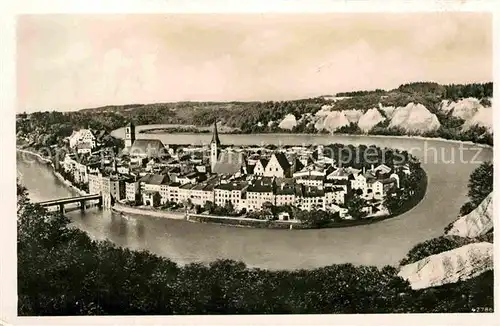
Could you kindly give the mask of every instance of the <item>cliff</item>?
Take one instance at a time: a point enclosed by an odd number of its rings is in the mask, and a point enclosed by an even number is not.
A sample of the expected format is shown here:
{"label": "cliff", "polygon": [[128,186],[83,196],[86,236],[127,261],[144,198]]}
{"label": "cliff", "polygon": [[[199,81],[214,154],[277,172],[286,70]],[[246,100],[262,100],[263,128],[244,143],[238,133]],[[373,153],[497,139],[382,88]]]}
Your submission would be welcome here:
{"label": "cliff", "polygon": [[411,133],[423,133],[429,131],[434,131],[440,127],[440,123],[436,115],[431,113],[426,107],[421,104],[410,103],[404,107],[398,107],[394,112],[392,119],[391,119],[389,127],[396,127],[401,128]]}
{"label": "cliff", "polygon": [[315,130],[326,130],[332,132],[341,127],[349,125],[349,121],[346,117],[343,111],[333,111],[321,116],[321,114],[315,124]]}
{"label": "cliff", "polygon": [[485,127],[491,132],[492,132],[493,126],[493,114],[492,107],[480,107],[477,111],[470,119],[466,121],[462,127],[462,130],[467,130],[471,128],[471,127],[475,125]]}
{"label": "cliff", "polygon": [[402,266],[398,275],[404,279],[408,280],[412,289],[420,289],[438,286],[450,283],[454,283],[472,278],[481,274],[489,270],[493,270],[493,244],[486,242],[480,242],[467,245],[461,247],[453,250],[443,252],[439,254],[432,255],[409,265]]}
{"label": "cliff", "polygon": [[297,122],[296,117],[292,114],[287,114],[284,118],[279,124],[278,127],[282,129],[286,129],[290,130],[294,128],[297,124]]}
{"label": "cliff", "polygon": [[483,107],[478,99],[474,98],[466,98],[460,100],[456,102],[447,100],[443,100],[441,103],[441,110],[445,112],[451,112],[452,116],[460,118],[464,120],[469,120],[477,113],[479,109]]}
{"label": "cliff", "polygon": [[359,110],[344,110],[342,111],[349,122],[350,123],[358,123],[359,119],[363,116],[363,111]]}
{"label": "cliff", "polygon": [[493,229],[493,191],[484,199],[478,207],[468,214],[461,217],[453,223],[452,228],[447,233],[447,235],[454,235],[464,237],[473,238],[487,233]]}
{"label": "cliff", "polygon": [[358,122],[358,126],[362,131],[367,132],[372,129],[375,125],[382,121],[386,120],[386,118],[382,116],[378,109],[374,108],[368,110],[365,114],[361,116]]}

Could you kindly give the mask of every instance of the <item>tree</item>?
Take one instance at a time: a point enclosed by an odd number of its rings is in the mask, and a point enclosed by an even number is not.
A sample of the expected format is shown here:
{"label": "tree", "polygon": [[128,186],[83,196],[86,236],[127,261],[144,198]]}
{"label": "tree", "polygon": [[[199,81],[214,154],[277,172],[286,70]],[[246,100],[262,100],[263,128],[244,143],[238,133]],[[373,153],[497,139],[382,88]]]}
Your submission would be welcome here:
{"label": "tree", "polygon": [[214,210],[215,206],[213,202],[211,201],[206,201],[203,208],[205,210],[203,211],[208,211],[210,215],[211,214],[212,214]]}
{"label": "tree", "polygon": [[404,203],[402,199],[402,192],[400,189],[393,187],[388,190],[384,199],[384,205],[388,210],[390,214],[397,214],[401,209]]}
{"label": "tree", "polygon": [[347,202],[347,207],[348,213],[354,220],[360,219],[366,216],[367,215],[366,211],[362,210],[366,205],[366,200],[360,197],[355,196],[348,201]]}
{"label": "tree", "polygon": [[468,196],[470,201],[475,208],[493,191],[493,166],[492,162],[484,162],[477,168],[476,168],[470,176],[468,186]]}
{"label": "tree", "polygon": [[226,200],[224,208],[227,214],[234,214],[234,206],[231,200]]}
{"label": "tree", "polygon": [[295,214],[296,219],[312,227],[323,227],[329,223],[333,218],[333,214],[327,212],[322,210],[317,210],[315,209],[310,211],[302,210],[298,210]]}

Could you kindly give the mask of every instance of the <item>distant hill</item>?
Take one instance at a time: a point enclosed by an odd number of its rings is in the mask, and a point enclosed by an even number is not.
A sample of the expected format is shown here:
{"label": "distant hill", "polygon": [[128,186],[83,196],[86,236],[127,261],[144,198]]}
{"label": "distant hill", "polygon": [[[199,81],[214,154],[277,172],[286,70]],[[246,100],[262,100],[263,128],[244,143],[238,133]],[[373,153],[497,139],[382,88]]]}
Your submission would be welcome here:
{"label": "distant hill", "polygon": [[[50,125],[56,122],[67,124],[74,128],[83,127],[90,127],[97,130],[102,129],[109,131],[123,126],[129,121],[133,121],[137,125],[160,124],[182,124],[198,126],[210,126],[216,118],[221,124],[242,133],[288,132],[299,133],[348,133],[353,134],[364,133],[388,135],[400,135],[417,134],[426,136],[475,141],[492,144],[491,126],[484,123],[489,120],[491,101],[493,94],[493,83],[485,83],[441,85],[431,82],[416,82],[402,85],[392,90],[365,90],[339,93],[334,96],[324,96],[299,100],[256,102],[190,102],[114,105],[100,107],[65,113],[53,112],[50,117],[43,117],[39,113],[33,114],[52,130],[56,127]],[[458,115],[451,110],[442,110],[443,106],[452,107],[464,106],[455,102],[462,99],[473,99],[464,102],[473,104],[474,100],[486,109],[472,107],[469,115],[479,112],[477,116],[472,117],[466,121],[463,114]],[[285,117],[293,123],[282,123]],[[357,124],[359,120],[363,121],[361,127]],[[418,123],[412,123],[412,119],[417,119]],[[470,110],[462,107],[459,110]],[[379,114],[372,109],[378,110]],[[369,114],[364,116],[370,110]]]}

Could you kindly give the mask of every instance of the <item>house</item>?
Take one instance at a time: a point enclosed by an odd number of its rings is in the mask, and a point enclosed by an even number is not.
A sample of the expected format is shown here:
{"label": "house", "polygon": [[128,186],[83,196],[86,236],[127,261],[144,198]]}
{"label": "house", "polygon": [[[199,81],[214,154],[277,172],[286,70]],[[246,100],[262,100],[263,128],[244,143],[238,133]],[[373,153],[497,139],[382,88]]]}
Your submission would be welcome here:
{"label": "house", "polygon": [[171,201],[177,203],[181,203],[180,197],[179,194],[179,189],[181,185],[181,184],[177,182],[173,182],[169,184],[168,185],[168,201]]}
{"label": "house", "polygon": [[294,179],[276,179],[275,200],[275,205],[278,206],[294,205],[296,201]]}
{"label": "house", "polygon": [[394,178],[386,178],[388,179],[377,180],[372,184],[373,198],[378,200],[382,200],[386,195],[387,191],[393,187],[397,187],[397,180]]}
{"label": "house", "polygon": [[198,173],[194,171],[184,175],[180,175],[176,176],[176,182],[180,182],[182,184],[186,184],[190,183],[192,184],[196,183],[196,182],[198,178]]}
{"label": "house", "polygon": [[330,212],[334,213],[338,212],[339,213],[339,217],[343,219],[352,219],[348,214],[348,209],[343,207],[337,206],[339,205],[332,204],[329,209],[330,211]]}
{"label": "house", "polygon": [[260,177],[257,179],[252,181],[249,185],[247,189],[247,197],[246,202],[248,211],[258,210],[262,209],[263,204],[267,202],[272,203],[270,204],[275,205],[274,185],[274,179],[267,177]]}
{"label": "house", "polygon": [[126,177],[115,174],[102,174],[101,179],[101,190],[103,195],[109,194],[114,200],[119,201],[125,199],[126,197],[125,183]]}
{"label": "house", "polygon": [[190,202],[192,203],[191,198],[191,189],[196,185],[189,183],[184,183],[186,184],[181,184],[178,188],[178,199],[180,203],[186,204]]}
{"label": "house", "polygon": [[126,200],[131,202],[135,202],[139,200],[140,198],[140,185],[139,181],[135,178],[131,178],[127,180],[126,179],[125,184]]}
{"label": "house", "polygon": [[320,175],[305,175],[298,177],[295,179],[297,184],[301,184],[305,186],[310,186],[314,187],[323,188],[324,184],[324,176]]}
{"label": "house", "polygon": [[286,157],[284,153],[280,152],[276,152],[272,154],[272,155],[269,161],[265,167],[263,175],[266,177],[278,177],[282,178],[287,177],[291,177],[291,166]]}
{"label": "house", "polygon": [[337,186],[333,187],[325,188],[325,207],[326,209],[331,208],[331,204],[342,205],[345,203],[345,198],[347,194],[347,191],[342,187],[338,187]]}
{"label": "house", "polygon": [[351,188],[355,190],[360,189],[361,189],[364,195],[366,195],[369,189],[371,189],[371,185],[376,179],[376,177],[372,171],[367,171],[367,172],[363,174],[359,174],[352,179],[351,182]]}
{"label": "house", "polygon": [[325,194],[324,190],[317,187],[313,187],[300,185],[296,185],[297,207],[302,210],[306,210],[309,211],[314,209],[318,209],[325,210]]}
{"label": "house", "polygon": [[257,175],[258,176],[264,176],[265,170],[269,160],[264,158],[260,158],[255,165],[253,169],[253,174]]}
{"label": "house", "polygon": [[291,216],[290,216],[289,212],[283,211],[278,213],[278,220],[283,221],[292,221],[295,219]]}
{"label": "house", "polygon": [[338,168],[326,176],[326,179],[329,180],[336,180],[334,181],[341,180],[348,180],[351,173],[345,168]]}
{"label": "house", "polygon": [[70,148],[74,148],[82,144],[87,144],[90,149],[92,149],[96,147],[96,139],[93,133],[88,129],[81,129],[77,131],[73,131],[72,135],[68,137],[69,143]]}
{"label": "house", "polygon": [[100,174],[96,173],[90,173],[88,174],[89,190],[89,194],[100,194],[102,189],[101,186],[101,178]]}
{"label": "house", "polygon": [[156,158],[164,158],[168,155],[165,148],[164,144],[160,140],[156,139],[136,139],[130,148],[126,148],[125,152],[129,154],[131,158],[135,161],[140,160],[147,158],[147,159]]}
{"label": "house", "polygon": [[242,210],[244,208],[246,209],[247,207],[245,199],[246,191],[249,183],[240,181],[241,182],[234,182],[222,183],[214,187],[214,194],[215,204],[219,206],[225,206],[229,201],[236,211]]}
{"label": "house", "polygon": [[209,201],[213,203],[214,201],[214,185],[215,184],[203,182],[205,183],[200,183],[195,185],[191,190],[191,199],[193,204],[202,206],[202,207]]}
{"label": "house", "polygon": [[163,203],[167,201],[168,192],[165,194],[165,186],[169,183],[170,179],[169,179],[168,175],[158,174],[149,174],[142,177],[138,180],[140,192],[142,193],[146,191],[155,191],[159,193],[161,197],[161,202]]}
{"label": "house", "polygon": [[379,165],[373,169],[374,172],[378,172],[384,175],[389,173],[393,170],[391,168],[384,164],[381,164]]}
{"label": "house", "polygon": [[159,192],[154,190],[145,190],[142,194],[142,200],[144,204],[145,205],[155,207],[159,206],[161,203],[161,196]]}
{"label": "house", "polygon": [[91,144],[93,143],[80,143],[76,145],[77,151],[77,153],[80,154],[91,154],[92,150],[92,149],[96,146]]}
{"label": "house", "polygon": [[74,180],[78,183],[88,183],[88,175],[87,171],[88,169],[86,164],[75,161],[73,170],[73,174]]}

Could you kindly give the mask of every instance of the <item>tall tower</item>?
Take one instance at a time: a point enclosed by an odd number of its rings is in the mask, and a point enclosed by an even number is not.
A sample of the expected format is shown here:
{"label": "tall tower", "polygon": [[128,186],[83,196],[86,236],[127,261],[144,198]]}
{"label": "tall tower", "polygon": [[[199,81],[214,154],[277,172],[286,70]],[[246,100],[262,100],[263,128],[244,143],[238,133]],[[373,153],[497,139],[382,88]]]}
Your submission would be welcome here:
{"label": "tall tower", "polygon": [[125,145],[126,149],[128,147],[130,148],[133,144],[135,140],[135,126],[132,121],[126,126],[125,133]]}
{"label": "tall tower", "polygon": [[221,145],[218,135],[217,126],[217,122],[215,119],[214,123],[214,127],[213,136],[210,145],[210,157],[211,171],[213,172],[218,159],[219,149]]}

